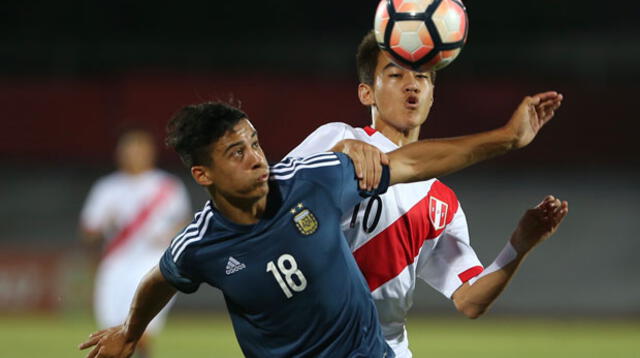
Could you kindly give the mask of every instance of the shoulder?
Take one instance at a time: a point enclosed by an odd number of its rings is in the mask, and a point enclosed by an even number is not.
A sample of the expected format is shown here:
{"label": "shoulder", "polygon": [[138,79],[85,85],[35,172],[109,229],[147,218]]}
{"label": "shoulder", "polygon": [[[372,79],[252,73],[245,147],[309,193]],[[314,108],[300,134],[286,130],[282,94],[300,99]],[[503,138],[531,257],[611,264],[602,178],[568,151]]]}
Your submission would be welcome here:
{"label": "shoulder", "polygon": [[176,262],[182,257],[189,248],[193,248],[195,243],[202,240],[206,234],[212,223],[212,219],[214,215],[212,205],[210,201],[208,201],[202,210],[198,211],[194,216],[192,222],[188,225],[172,240],[168,250],[170,253],[173,261]]}
{"label": "shoulder", "polygon": [[304,157],[289,157],[276,164],[271,166],[270,171],[270,180],[287,180],[305,178],[323,179],[321,177],[337,170],[346,164],[349,160],[347,156],[341,153],[327,152],[323,152]]}
{"label": "shoulder", "polygon": [[122,185],[124,177],[122,173],[118,172],[113,172],[102,177],[95,181],[95,182],[92,186],[92,190],[96,192],[108,192]]}
{"label": "shoulder", "polygon": [[187,190],[182,179],[176,175],[166,171],[158,169],[156,169],[153,173],[157,176],[158,182],[163,183],[165,183],[178,188]]}
{"label": "shoulder", "polygon": [[355,132],[355,128],[345,123],[339,122],[331,122],[318,127],[312,134],[319,133],[340,135],[344,136],[346,134]]}
{"label": "shoulder", "polygon": [[454,190],[444,183],[437,179],[432,179],[432,183],[429,192],[430,196],[436,196],[443,199],[440,200],[451,201],[458,201],[457,196]]}
{"label": "shoulder", "polygon": [[428,197],[430,210],[442,211],[444,213],[448,213],[447,223],[453,220],[455,215],[461,212],[458,198],[454,190],[437,179],[433,179],[433,182],[429,190]]}

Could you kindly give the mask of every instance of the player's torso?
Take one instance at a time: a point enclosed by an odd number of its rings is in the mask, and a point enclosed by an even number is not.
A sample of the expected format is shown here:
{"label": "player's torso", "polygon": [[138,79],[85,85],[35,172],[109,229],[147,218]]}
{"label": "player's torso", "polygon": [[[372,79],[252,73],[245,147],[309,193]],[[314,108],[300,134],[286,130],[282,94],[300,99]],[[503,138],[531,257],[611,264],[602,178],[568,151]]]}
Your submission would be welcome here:
{"label": "player's torso", "polygon": [[[160,233],[167,235],[165,231],[168,222],[177,223],[170,207],[170,203],[178,188],[178,182],[167,174],[159,170],[154,170],[146,173],[134,176],[117,173],[112,175],[103,184],[103,192],[106,197],[106,205],[104,206],[105,224],[102,230],[106,238],[108,247],[110,241],[122,234],[124,229],[130,231],[131,238],[127,240],[127,251],[134,255],[136,250],[140,254],[149,249],[155,249],[154,258],[158,256],[164,248],[154,243],[156,239],[155,234]],[[135,230],[130,229],[135,226]]]}
{"label": "player's torso", "polygon": [[[198,251],[202,271],[206,273],[205,281],[223,291],[239,337],[257,328],[276,346],[297,341],[301,346],[314,347],[313,341],[326,341],[339,346],[358,342],[345,343],[354,336],[343,332],[346,327],[362,327],[362,318],[376,320],[368,290],[339,228],[340,211],[317,185],[303,181],[296,181],[295,188],[289,188],[284,195],[281,206],[273,216],[262,220],[254,226],[238,226],[226,221],[216,213],[212,219],[219,222],[207,233],[214,233],[199,244]],[[372,322],[365,322],[369,330],[377,329]],[[353,332],[357,337],[361,332]]]}
{"label": "player's torso", "polygon": [[[402,324],[407,312],[412,305],[412,297],[417,277],[418,258],[427,259],[432,251],[437,247],[440,236],[456,210],[458,203],[452,191],[435,179],[425,181],[391,186],[385,194],[366,199],[343,216],[341,226],[360,269],[364,275],[376,303],[383,327],[389,325]],[[346,132],[345,136],[364,141],[377,147],[385,153],[399,148],[379,132],[355,128]]]}

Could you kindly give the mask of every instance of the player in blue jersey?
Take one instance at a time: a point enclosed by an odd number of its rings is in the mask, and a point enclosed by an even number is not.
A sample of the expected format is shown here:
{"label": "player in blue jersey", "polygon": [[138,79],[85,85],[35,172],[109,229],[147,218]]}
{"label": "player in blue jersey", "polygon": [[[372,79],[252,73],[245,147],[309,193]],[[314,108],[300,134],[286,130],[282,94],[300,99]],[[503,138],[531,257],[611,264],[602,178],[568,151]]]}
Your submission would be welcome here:
{"label": "player in blue jersey", "polygon": [[370,293],[340,230],[340,218],[345,210],[349,210],[365,196],[385,192],[389,184],[417,181],[460,169],[476,162],[528,144],[541,126],[534,114],[541,102],[530,103],[504,127],[493,131],[448,140],[415,142],[386,155],[374,150],[366,152],[364,161],[383,165],[379,168],[367,165],[368,173],[354,166],[350,158],[340,153],[325,153],[301,159],[288,159],[269,168],[255,130],[244,113],[233,107],[218,103],[207,103],[185,107],[175,115],[169,126],[168,143],[176,150],[198,184],[206,188],[212,198],[188,226],[173,240],[157,267],[148,273],[139,286],[125,324],[94,333],[79,348],[94,347],[87,357],[130,357],[147,324],[178,291],[194,292],[203,282],[222,290],[231,316],[235,332],[244,354],[249,357],[390,357],[394,354],[384,340]]}

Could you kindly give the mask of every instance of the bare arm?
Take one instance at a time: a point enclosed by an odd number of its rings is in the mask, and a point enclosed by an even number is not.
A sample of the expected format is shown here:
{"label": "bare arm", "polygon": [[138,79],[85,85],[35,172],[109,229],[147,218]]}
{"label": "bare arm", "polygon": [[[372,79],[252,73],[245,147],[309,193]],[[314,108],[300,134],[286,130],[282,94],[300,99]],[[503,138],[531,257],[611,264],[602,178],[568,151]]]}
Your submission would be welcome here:
{"label": "bare arm", "polygon": [[568,202],[557,199],[552,196],[548,196],[541,203],[524,214],[512,236],[509,243],[493,264],[486,269],[476,281],[471,280],[465,283],[455,291],[452,297],[456,308],[470,318],[476,318],[483,314],[507,286],[521,264],[534,247],[552,236],[568,213]]}
{"label": "bare arm", "polygon": [[176,289],[165,280],[157,265],[144,277],[138,287],[132,302],[128,317],[124,324],[96,332],[90,335],[88,340],[79,345],[80,350],[95,346],[86,358],[129,358],[133,353],[137,343],[149,323],[176,293]]}
{"label": "bare arm", "polygon": [[390,165],[391,180],[390,184],[412,182],[424,180],[450,173],[485,160],[528,145],[535,137],[543,125],[553,118],[555,111],[561,104],[563,97],[556,92],[546,92],[529,97],[525,97],[506,125],[498,129],[482,133],[449,139],[423,140],[402,147],[388,154]]}

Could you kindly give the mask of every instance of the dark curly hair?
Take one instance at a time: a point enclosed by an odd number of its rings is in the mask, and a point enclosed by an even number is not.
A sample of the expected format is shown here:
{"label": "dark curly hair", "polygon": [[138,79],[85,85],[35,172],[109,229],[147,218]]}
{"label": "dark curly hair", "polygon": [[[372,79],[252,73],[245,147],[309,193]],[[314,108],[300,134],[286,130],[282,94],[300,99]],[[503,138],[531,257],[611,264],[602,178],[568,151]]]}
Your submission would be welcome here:
{"label": "dark curly hair", "polygon": [[186,106],[180,109],[171,119],[167,126],[166,144],[177,152],[185,166],[189,168],[195,165],[210,165],[212,159],[210,154],[211,146],[215,142],[236,125],[239,121],[249,117],[238,108],[222,102],[206,102],[199,104]]}
{"label": "dark curly hair", "polygon": [[[356,55],[356,61],[358,78],[360,82],[372,86],[374,83],[375,71],[378,64],[378,57],[381,51],[377,43],[374,32],[372,29],[364,36],[359,45]],[[436,72],[432,70],[431,75],[432,82],[435,84]]]}

